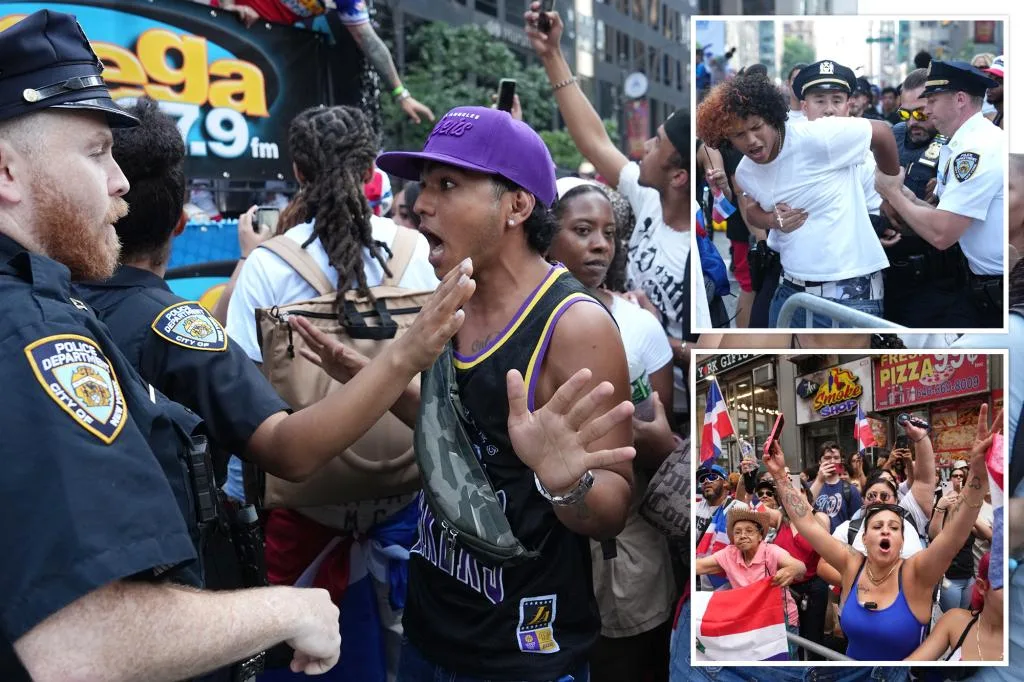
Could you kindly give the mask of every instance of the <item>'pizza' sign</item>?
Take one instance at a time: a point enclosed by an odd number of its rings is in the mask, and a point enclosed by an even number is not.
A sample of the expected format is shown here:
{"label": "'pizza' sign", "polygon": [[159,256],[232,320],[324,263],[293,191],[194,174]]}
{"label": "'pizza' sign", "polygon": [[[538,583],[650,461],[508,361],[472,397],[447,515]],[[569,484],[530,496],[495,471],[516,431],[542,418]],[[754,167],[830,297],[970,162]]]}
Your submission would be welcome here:
{"label": "'pizza' sign", "polygon": [[875,409],[882,410],[931,402],[961,396],[985,392],[989,390],[988,356],[977,354],[943,354],[931,355],[909,354],[885,354],[877,357],[873,373]]}

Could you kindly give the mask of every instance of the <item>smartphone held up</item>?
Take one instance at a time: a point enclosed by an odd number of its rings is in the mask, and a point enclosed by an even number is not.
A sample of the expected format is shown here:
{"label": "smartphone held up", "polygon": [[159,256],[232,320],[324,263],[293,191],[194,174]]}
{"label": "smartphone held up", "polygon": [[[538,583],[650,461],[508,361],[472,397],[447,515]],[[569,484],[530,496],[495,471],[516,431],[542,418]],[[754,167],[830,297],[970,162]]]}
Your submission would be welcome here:
{"label": "smartphone held up", "polygon": [[555,4],[555,0],[541,0],[540,5],[537,26],[540,31],[545,34],[550,33],[552,26],[552,22],[549,13],[554,11]]}

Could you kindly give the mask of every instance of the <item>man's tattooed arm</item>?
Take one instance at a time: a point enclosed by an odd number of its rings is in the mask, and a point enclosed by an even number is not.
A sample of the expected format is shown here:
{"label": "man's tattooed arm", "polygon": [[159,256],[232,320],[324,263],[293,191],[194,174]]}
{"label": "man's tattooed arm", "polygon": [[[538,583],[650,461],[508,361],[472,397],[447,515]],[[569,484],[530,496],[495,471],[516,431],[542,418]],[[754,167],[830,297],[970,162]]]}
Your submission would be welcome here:
{"label": "man's tattooed arm", "polygon": [[387,47],[375,31],[370,21],[357,25],[348,27],[350,33],[370,63],[382,78],[386,81],[389,88],[397,88],[402,84],[390,52]]}

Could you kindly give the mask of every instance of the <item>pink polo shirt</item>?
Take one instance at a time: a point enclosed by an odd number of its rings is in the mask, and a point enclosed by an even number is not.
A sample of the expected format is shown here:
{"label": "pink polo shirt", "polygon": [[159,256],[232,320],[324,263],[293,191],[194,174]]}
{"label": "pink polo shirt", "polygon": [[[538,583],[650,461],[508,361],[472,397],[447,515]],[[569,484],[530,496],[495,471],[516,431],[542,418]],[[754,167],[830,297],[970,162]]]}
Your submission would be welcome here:
{"label": "pink polo shirt", "polygon": [[[750,585],[768,576],[774,576],[778,569],[780,561],[790,555],[785,549],[765,542],[761,542],[749,566],[744,560],[742,552],[738,547],[731,545],[717,552],[712,555],[725,574],[732,586],[738,588]],[[784,595],[789,625],[796,626],[799,620],[797,605],[791,593],[786,589]]]}

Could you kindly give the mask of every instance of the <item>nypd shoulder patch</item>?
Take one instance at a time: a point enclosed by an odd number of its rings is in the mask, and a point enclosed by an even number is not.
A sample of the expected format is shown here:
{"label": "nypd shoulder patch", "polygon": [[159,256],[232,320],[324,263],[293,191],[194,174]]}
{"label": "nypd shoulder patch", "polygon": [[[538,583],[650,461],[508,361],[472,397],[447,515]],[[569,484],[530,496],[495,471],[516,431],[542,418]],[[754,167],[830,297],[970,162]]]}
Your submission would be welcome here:
{"label": "nypd shoulder patch", "polygon": [[976,171],[980,160],[980,155],[972,152],[963,152],[954,157],[953,164],[954,176],[960,182],[964,182],[970,178]]}
{"label": "nypd shoulder patch", "polygon": [[226,335],[223,328],[217,320],[197,302],[181,302],[167,308],[158,315],[150,327],[160,337],[174,344],[195,350],[218,352],[226,350],[228,346]]}
{"label": "nypd shoulder patch", "polygon": [[46,337],[36,341],[23,348],[35,376],[48,395],[81,426],[106,444],[112,443],[120,433],[128,417],[124,396],[113,369],[95,341],[83,336],[65,334]]}

